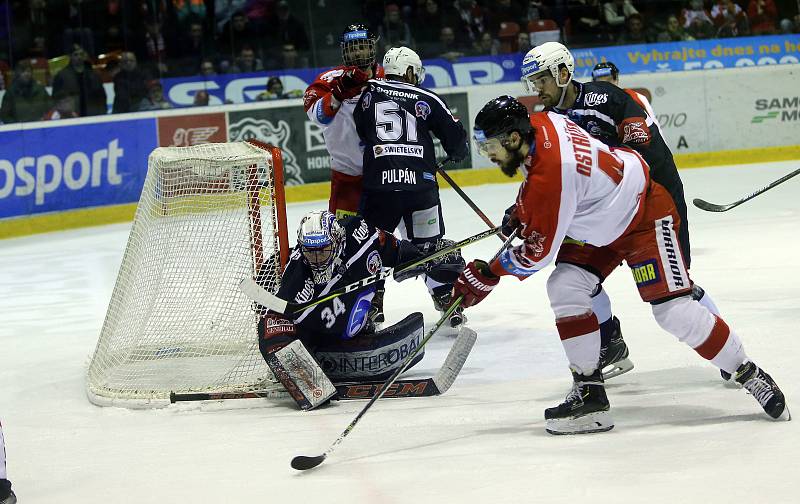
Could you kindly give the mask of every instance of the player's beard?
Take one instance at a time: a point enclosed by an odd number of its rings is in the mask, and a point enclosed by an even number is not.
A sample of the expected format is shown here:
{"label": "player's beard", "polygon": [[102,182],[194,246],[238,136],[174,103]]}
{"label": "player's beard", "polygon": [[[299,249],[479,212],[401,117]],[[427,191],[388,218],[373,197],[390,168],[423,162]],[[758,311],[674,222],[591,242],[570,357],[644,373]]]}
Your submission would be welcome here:
{"label": "player's beard", "polygon": [[513,177],[517,172],[519,168],[520,164],[524,163],[525,156],[521,152],[519,148],[515,150],[511,150],[505,149],[509,154],[508,160],[500,164],[501,171],[509,177]]}

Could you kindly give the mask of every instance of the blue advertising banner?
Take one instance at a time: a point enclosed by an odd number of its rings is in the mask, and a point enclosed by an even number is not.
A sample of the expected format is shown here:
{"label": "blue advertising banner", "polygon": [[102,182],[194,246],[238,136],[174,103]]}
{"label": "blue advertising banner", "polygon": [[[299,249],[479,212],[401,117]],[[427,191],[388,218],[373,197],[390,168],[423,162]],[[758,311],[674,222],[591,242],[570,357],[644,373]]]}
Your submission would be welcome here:
{"label": "blue advertising banner", "polygon": [[0,132],[0,218],[12,217],[104,205],[138,202],[147,169],[147,157],[156,146],[156,119],[125,120],[67,126]]}
{"label": "blue advertising banner", "polygon": [[[594,65],[602,61],[613,61],[623,74],[650,72],[679,71],[750,66],[800,63],[800,34],[749,37],[579,49],[573,51],[576,63],[576,75],[579,79],[588,77]],[[175,106],[190,106],[193,102],[194,93],[201,89],[209,92],[212,104],[252,102],[264,90],[269,76],[281,77],[286,90],[304,90],[324,69],[305,69],[245,74],[222,75],[209,78],[196,77],[164,79],[165,94]],[[520,65],[523,54],[465,57],[453,62],[442,59],[424,59],[426,74],[424,86],[435,89],[456,86],[466,86],[518,81],[521,76]]]}

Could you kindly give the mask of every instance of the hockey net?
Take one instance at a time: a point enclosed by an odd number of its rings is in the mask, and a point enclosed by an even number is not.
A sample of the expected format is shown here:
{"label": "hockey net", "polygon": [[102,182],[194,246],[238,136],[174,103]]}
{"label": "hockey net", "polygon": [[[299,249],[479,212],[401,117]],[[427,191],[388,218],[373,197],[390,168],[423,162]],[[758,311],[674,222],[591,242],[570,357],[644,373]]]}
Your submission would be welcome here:
{"label": "hockey net", "polygon": [[278,148],[252,141],[154,149],[150,156],[147,175],[104,324],[87,372],[87,391],[90,401],[102,406],[157,407],[169,404],[170,393],[259,391],[276,385],[259,351],[257,337],[259,310],[238,288],[241,279],[251,277],[273,292],[277,291],[281,270],[288,252],[281,152]]}

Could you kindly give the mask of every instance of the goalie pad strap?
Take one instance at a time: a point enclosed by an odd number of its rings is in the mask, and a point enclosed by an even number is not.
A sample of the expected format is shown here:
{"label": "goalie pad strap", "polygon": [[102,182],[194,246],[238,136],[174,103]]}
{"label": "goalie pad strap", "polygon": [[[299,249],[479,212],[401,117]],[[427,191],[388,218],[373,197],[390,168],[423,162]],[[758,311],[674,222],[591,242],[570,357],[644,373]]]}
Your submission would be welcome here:
{"label": "goalie pad strap", "polygon": [[300,340],[295,340],[279,350],[268,355],[266,360],[268,365],[275,375],[297,403],[301,410],[310,410],[326,402],[336,394],[335,387],[303,345]]}

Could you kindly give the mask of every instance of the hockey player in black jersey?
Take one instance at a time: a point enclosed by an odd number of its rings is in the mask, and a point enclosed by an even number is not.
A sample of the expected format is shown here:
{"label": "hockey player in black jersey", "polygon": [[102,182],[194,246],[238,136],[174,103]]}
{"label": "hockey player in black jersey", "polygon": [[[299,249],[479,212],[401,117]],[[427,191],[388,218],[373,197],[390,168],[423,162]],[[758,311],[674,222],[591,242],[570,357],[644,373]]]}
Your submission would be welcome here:
{"label": "hockey player in black jersey", "polygon": [[[547,109],[566,115],[590,134],[608,145],[629,147],[640,153],[649,166],[651,179],[666,188],[675,202],[681,221],[679,241],[687,269],[691,264],[687,211],[682,182],[671,152],[662,135],[656,119],[626,92],[613,84],[602,81],[580,83],[573,80],[574,60],[569,50],[561,43],[547,42],[531,50],[525,55],[522,65],[522,79],[527,91],[538,95]],[[598,317],[607,315],[608,319],[601,324],[603,350],[601,364],[609,367],[617,357],[626,359],[629,351],[622,339],[618,319],[611,315],[610,300],[599,283],[592,301]],[[592,247],[567,241],[561,248],[558,261],[568,263],[578,257],[585,263],[585,258],[593,252]],[[693,296],[717,316],[720,311],[702,288],[695,284]],[[592,271],[602,282],[604,278],[596,271]]]}
{"label": "hockey player in black jersey", "polygon": [[[399,228],[403,236],[425,251],[441,245],[445,231],[436,176],[437,169],[434,144],[431,134],[437,136],[450,159],[461,160],[468,154],[467,134],[462,124],[453,116],[445,102],[436,94],[419,86],[424,78],[424,69],[418,55],[409,48],[399,47],[388,50],[382,61],[386,80],[370,80],[353,112],[357,131],[364,145],[363,190],[360,212],[369,224],[381,229],[392,230]],[[425,280],[437,309],[443,311],[450,303],[451,286],[458,276],[429,274]],[[463,311],[459,308],[449,319],[451,327],[458,327],[463,324]]]}
{"label": "hockey player in black jersey", "polygon": [[[261,319],[258,326],[260,352],[275,375],[289,391],[302,409],[310,409],[323,403],[336,392],[331,382],[348,382],[387,379],[403,362],[402,356],[418,344],[423,332],[423,315],[415,312],[393,326],[377,331],[368,315],[375,292],[375,283],[368,287],[341,295],[291,316],[287,316],[270,310]],[[419,258],[424,254],[409,241],[396,239],[393,235],[370,226],[360,217],[349,217],[339,220],[330,211],[314,211],[303,217],[298,232],[298,243],[291,254],[281,279],[278,297],[296,302],[305,302],[374,274],[385,266],[390,267]],[[456,278],[465,265],[459,254],[448,254],[442,259],[395,277],[398,281],[427,272],[451,270]],[[412,365],[423,358],[424,348],[415,359]]]}

